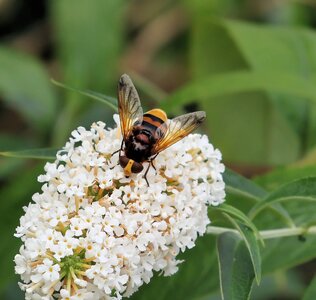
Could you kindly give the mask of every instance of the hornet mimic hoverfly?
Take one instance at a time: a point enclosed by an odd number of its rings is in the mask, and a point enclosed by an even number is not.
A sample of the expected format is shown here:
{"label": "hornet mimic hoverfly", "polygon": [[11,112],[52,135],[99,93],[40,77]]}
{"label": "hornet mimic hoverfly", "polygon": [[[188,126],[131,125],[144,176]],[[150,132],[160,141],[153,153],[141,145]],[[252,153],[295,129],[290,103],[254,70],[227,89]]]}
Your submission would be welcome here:
{"label": "hornet mimic hoverfly", "polygon": [[119,163],[124,170],[125,175],[129,176],[133,173],[140,173],[143,169],[143,162],[149,162],[148,167],[144,175],[147,185],[150,186],[146,177],[148,172],[150,165],[155,169],[153,161],[160,152],[177,142],[189,134],[199,126],[206,117],[205,112],[199,111],[182,115],[168,121],[165,111],[158,109],[153,109],[143,114],[143,112],[138,94],[131,80],[128,75],[123,74],[120,79],[118,85],[118,107],[122,134],[123,138],[121,148],[112,154],[119,152]]}

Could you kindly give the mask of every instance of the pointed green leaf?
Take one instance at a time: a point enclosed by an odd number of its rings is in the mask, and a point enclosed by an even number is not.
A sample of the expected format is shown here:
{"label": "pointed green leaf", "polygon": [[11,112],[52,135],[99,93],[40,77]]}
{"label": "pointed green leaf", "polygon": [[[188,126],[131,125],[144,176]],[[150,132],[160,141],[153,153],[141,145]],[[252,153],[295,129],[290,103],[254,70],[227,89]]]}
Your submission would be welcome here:
{"label": "pointed green leaf", "polygon": [[96,92],[88,90],[81,90],[71,87],[68,86],[53,79],[50,81],[56,85],[65,89],[75,92],[101,102],[102,103],[110,107],[115,111],[117,111],[117,100],[113,97],[101,94],[101,93]]}
{"label": "pointed green leaf", "polygon": [[268,193],[262,188],[258,185],[246,178],[231,170],[227,168],[226,167],[223,177],[226,187],[226,191],[229,193],[235,194],[252,199],[256,201],[258,201]]}
{"label": "pointed green leaf", "polygon": [[316,101],[316,88],[313,82],[299,77],[299,76],[291,74],[279,72],[251,71],[234,71],[210,76],[203,79],[190,83],[177,90],[164,100],[162,107],[169,111],[180,105],[188,104],[194,99],[200,99],[203,101],[210,101],[210,98],[215,97],[238,93],[254,91],[266,91],[282,93],[286,95],[293,95],[299,97],[303,97],[311,100]]}
{"label": "pointed green leaf", "polygon": [[[262,264],[263,273],[271,273],[281,269],[288,269],[299,265],[316,257],[316,238],[312,235],[306,235],[304,242],[298,236],[275,239],[264,240],[266,245],[261,251],[263,263]],[[285,201],[281,202],[283,206],[297,226],[308,227],[311,223],[316,221],[316,206],[314,201],[299,201]],[[278,220],[270,213],[269,206],[266,206],[264,211],[256,216],[255,223],[259,229],[271,229],[284,227],[282,223]],[[276,185],[276,189],[281,185],[291,180],[292,182],[295,177],[295,173],[290,172],[288,178],[285,173],[283,174],[276,172],[274,177],[273,173],[270,181],[269,179],[269,186],[274,187],[272,183],[275,179]],[[283,178],[278,181],[278,175]],[[276,201],[274,204],[278,204]]]}
{"label": "pointed green leaf", "polygon": [[227,214],[225,214],[225,215],[237,230],[238,230],[242,237],[245,243],[250,255],[254,270],[257,284],[259,285],[261,280],[261,258],[259,246],[258,241],[257,232],[255,232],[249,227],[237,221],[231,217]]}
{"label": "pointed green leaf", "polygon": [[244,242],[237,234],[231,233],[223,233],[217,237],[217,252],[219,263],[220,281],[222,300],[244,300],[249,299],[255,274],[249,252]]}
{"label": "pointed green leaf", "polygon": [[258,203],[253,207],[249,213],[249,217],[252,219],[262,210],[266,207],[270,206],[278,202],[294,200],[302,202],[303,201],[316,201],[316,177],[309,177],[307,178],[300,179],[290,183],[286,184],[275,191],[269,194],[265,199]]}
{"label": "pointed green leaf", "polygon": [[309,235],[304,242],[297,237],[289,237],[277,239],[266,240],[266,247],[262,251],[262,265],[263,273],[271,273],[276,271],[280,269],[289,269],[307,262],[316,258],[316,237]]}
{"label": "pointed green leaf", "polygon": [[[281,164],[291,162],[299,158],[301,154],[301,142],[309,136],[315,138],[314,130],[307,130],[311,127],[315,127],[314,120],[316,103],[305,99],[315,99],[312,85],[315,77],[315,62],[316,36],[314,32],[306,29],[283,26],[273,26],[235,21],[218,20],[210,17],[206,18],[199,17],[194,24],[192,31],[191,53],[195,89],[191,95],[185,93],[180,96],[177,91],[173,94],[186,98],[188,102],[200,100],[200,105],[208,114],[207,122],[212,130],[212,139],[220,148],[226,160],[261,165]],[[178,105],[175,98],[171,95],[166,105]],[[235,72],[242,76],[228,78]],[[214,81],[206,80],[212,76]],[[253,44],[254,39],[259,42]],[[252,141],[250,146],[248,140]]]}
{"label": "pointed green leaf", "polygon": [[299,166],[289,166],[277,168],[269,172],[254,178],[254,182],[261,185],[268,190],[272,191],[276,189],[285,184],[298,179],[313,176],[315,176],[316,172],[316,166],[314,163],[313,165]]}
{"label": "pointed green leaf", "polygon": [[[98,0],[84,1],[86,0],[69,0],[69,1],[57,0],[48,2],[50,11],[50,18],[54,26],[54,35],[56,43],[56,52],[64,82],[73,87],[77,87],[84,91],[91,90],[106,94],[116,92],[116,87],[119,77],[118,68],[124,37],[124,11],[128,2],[121,0],[110,1]],[[63,144],[81,116],[81,114],[91,107],[91,103],[80,94],[64,92],[65,105],[59,115],[53,134],[53,139],[54,144],[59,145]],[[95,102],[94,106],[98,106]]]}
{"label": "pointed green leaf", "polygon": [[260,239],[260,235],[256,227],[253,223],[244,213],[237,209],[229,205],[225,204],[221,204],[220,206],[215,208],[217,210],[222,212],[223,213],[233,217],[237,219],[242,222],[252,230],[258,239]]}
{"label": "pointed green leaf", "polygon": [[[315,78],[315,65],[316,36],[314,31],[307,28],[282,25],[267,26],[262,26],[248,22],[242,22],[226,20],[221,23],[247,62],[250,69],[268,71],[272,74],[277,73],[280,71],[297,76],[302,80],[310,82],[314,82]],[[285,118],[289,125],[296,133],[300,140],[305,146],[315,144],[315,117],[316,105],[310,101],[306,101],[307,98],[294,94],[286,94],[274,93],[269,95],[274,105]],[[284,148],[283,155],[294,150]],[[285,138],[281,131],[278,135],[279,139]],[[279,130],[275,127],[273,127],[275,131]],[[258,49],[265,49],[263,52]],[[255,38],[256,43],[252,43]]]}
{"label": "pointed green leaf", "polygon": [[57,100],[54,92],[50,84],[48,75],[44,67],[34,58],[24,53],[20,53],[13,49],[0,46],[0,96],[6,101],[8,105],[12,107],[17,111],[38,130],[43,130],[51,125],[56,111],[56,106]]}
{"label": "pointed green leaf", "polygon": [[52,148],[41,148],[39,149],[32,149],[16,151],[6,151],[0,152],[0,156],[10,157],[17,158],[34,159],[51,160],[55,160],[56,158],[56,152],[59,150]]}
{"label": "pointed green leaf", "polygon": [[[231,170],[226,168],[223,177],[226,186],[225,189],[227,194],[231,195],[236,197],[247,198],[256,202],[260,201],[267,196],[268,192],[254,182],[236,173]],[[280,204],[276,203],[270,207],[273,212],[286,224],[291,227],[296,226],[288,213]]]}

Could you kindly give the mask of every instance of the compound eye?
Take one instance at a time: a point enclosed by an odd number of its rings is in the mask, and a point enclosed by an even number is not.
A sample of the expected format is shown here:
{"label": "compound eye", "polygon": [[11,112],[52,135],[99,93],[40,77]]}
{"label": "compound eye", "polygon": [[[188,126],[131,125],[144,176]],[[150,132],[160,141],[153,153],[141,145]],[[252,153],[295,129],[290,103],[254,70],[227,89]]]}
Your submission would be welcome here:
{"label": "compound eye", "polygon": [[132,166],[132,172],[135,173],[140,173],[143,169],[143,165],[141,163],[135,162],[134,162]]}
{"label": "compound eye", "polygon": [[127,165],[129,161],[129,157],[128,159],[125,155],[120,155],[119,158],[119,162],[122,168],[125,168]]}

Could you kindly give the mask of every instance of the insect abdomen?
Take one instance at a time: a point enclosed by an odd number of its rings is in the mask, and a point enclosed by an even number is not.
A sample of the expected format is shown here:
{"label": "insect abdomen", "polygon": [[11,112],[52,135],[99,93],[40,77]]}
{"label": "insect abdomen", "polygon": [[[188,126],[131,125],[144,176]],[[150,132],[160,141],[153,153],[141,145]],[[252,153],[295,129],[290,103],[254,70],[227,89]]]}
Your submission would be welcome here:
{"label": "insect abdomen", "polygon": [[167,120],[167,116],[165,112],[163,110],[159,109],[152,109],[144,114],[143,117],[142,126],[143,126],[150,130],[153,135],[155,136],[157,132],[156,132],[158,127],[161,132],[158,134],[163,135],[164,135],[167,129],[167,123],[166,125]]}

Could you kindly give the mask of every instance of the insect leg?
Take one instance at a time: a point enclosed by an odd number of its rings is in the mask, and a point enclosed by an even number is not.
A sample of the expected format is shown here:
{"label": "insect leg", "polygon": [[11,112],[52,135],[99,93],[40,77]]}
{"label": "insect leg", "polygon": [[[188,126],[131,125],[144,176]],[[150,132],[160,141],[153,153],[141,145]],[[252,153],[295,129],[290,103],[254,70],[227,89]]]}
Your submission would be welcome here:
{"label": "insect leg", "polygon": [[152,166],[156,172],[157,175],[157,171],[155,166],[153,162],[153,161],[157,156],[160,153],[157,153],[157,154],[152,157],[152,158],[148,160],[148,164],[149,163],[147,168],[143,177],[146,180],[148,187],[149,185],[147,178],[147,174],[149,170],[150,166]]}
{"label": "insect leg", "polygon": [[157,157],[159,153],[156,154],[156,155],[151,158],[148,162],[149,162],[156,172],[157,175],[157,171],[155,166],[153,162],[153,160]]}
{"label": "insect leg", "polygon": [[112,167],[110,167],[110,170],[112,170],[118,165],[120,165],[120,163],[118,163]]}
{"label": "insect leg", "polygon": [[150,163],[149,163],[147,168],[143,177],[145,179],[148,186],[149,188],[149,183],[147,179],[147,174],[151,165]]}
{"label": "insect leg", "polygon": [[121,151],[121,149],[119,149],[117,150],[110,155],[112,156],[117,153]]}
{"label": "insect leg", "polygon": [[111,154],[111,157],[115,154],[121,151],[122,149],[123,151],[123,145],[124,141],[123,139],[121,145],[120,149],[117,150]]}

